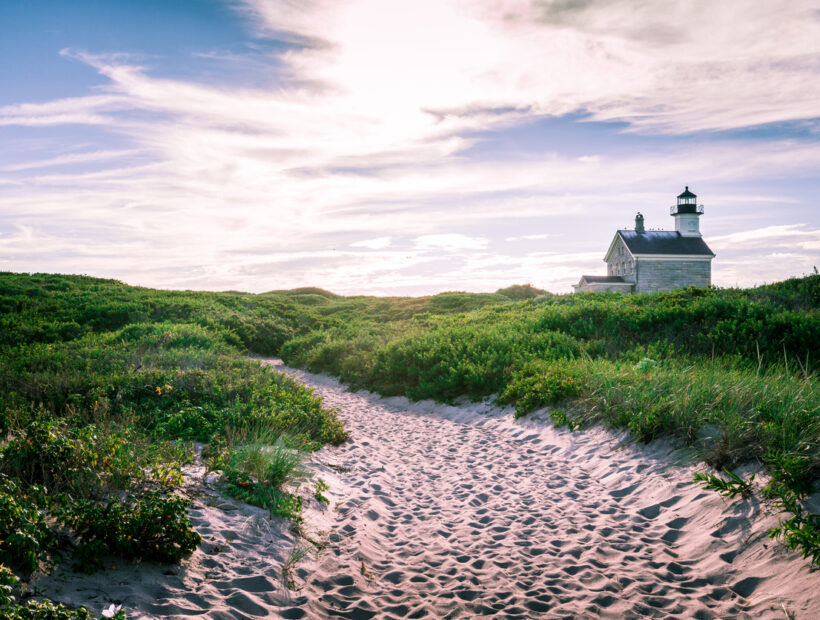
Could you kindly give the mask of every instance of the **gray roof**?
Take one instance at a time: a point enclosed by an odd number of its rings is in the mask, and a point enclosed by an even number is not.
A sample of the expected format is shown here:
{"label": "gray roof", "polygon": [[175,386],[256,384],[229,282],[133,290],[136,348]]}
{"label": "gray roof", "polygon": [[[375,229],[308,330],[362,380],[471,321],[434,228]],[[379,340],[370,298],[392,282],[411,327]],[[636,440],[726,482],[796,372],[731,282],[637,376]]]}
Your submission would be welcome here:
{"label": "gray roof", "polygon": [[681,198],[692,197],[696,198],[696,194],[695,194],[689,190],[688,186],[686,186],[684,192],[678,195],[678,198]]}
{"label": "gray roof", "polygon": [[622,276],[602,276],[586,275],[582,275],[580,279],[585,280],[589,283],[626,283]]}
{"label": "gray roof", "polygon": [[634,230],[617,230],[619,234],[633,255],[649,254],[654,255],[680,255],[713,256],[715,255],[700,236],[682,236],[678,231],[648,231],[639,233]]}

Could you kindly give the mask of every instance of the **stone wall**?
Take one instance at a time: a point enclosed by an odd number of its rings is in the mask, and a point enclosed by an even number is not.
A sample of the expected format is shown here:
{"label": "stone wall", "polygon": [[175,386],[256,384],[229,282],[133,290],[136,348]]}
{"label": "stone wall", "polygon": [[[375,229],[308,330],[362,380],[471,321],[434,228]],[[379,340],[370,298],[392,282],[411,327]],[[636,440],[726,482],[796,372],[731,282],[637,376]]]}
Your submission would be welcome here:
{"label": "stone wall", "polygon": [[639,293],[666,291],[692,286],[706,287],[711,285],[711,260],[662,260],[640,259],[635,262],[636,290]]}
{"label": "stone wall", "polygon": [[587,283],[582,286],[574,285],[576,292],[604,292],[627,293],[634,293],[634,285],[622,283],[600,283],[594,282],[592,283]]}
{"label": "stone wall", "polygon": [[622,276],[626,281],[635,283],[635,272],[633,259],[622,239],[618,237],[612,252],[607,263],[607,275],[612,276]]}

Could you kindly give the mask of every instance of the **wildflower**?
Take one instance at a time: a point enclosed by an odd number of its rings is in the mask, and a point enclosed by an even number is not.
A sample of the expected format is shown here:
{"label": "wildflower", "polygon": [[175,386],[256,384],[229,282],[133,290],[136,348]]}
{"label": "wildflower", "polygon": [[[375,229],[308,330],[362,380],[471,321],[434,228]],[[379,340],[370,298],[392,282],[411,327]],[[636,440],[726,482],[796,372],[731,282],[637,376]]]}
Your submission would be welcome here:
{"label": "wildflower", "polygon": [[109,607],[105,608],[102,612],[102,616],[106,618],[114,618],[122,609],[122,605],[116,605],[112,603]]}

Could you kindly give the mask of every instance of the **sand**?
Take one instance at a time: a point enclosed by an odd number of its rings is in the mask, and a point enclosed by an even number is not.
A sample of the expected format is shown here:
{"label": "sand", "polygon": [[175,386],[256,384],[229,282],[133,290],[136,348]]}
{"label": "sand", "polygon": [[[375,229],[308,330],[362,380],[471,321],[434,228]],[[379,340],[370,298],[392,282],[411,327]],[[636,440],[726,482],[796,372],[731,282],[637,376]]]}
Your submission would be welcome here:
{"label": "sand", "polygon": [[[65,566],[34,584],[40,593],[73,605],[84,604],[97,613],[112,602],[125,604],[130,617],[439,618],[576,618],[587,617],[624,618],[820,618],[820,571],[811,571],[808,562],[765,535],[777,521],[777,513],[757,500],[726,500],[692,482],[693,471],[705,469],[693,461],[691,454],[664,441],[637,447],[627,435],[596,429],[575,433],[553,428],[544,411],[519,421],[490,402],[451,406],[348,392],[334,379],[284,368],[275,360],[267,360],[314,388],[329,407],[337,407],[353,438],[342,447],[327,447],[312,456],[312,471],[330,485],[328,507],[312,499],[307,507],[302,532],[319,547],[296,535],[288,521],[266,519],[265,512],[220,496],[213,476],[203,479],[201,467],[187,470],[187,492],[192,498],[191,518],[206,542],[179,567],[124,563],[91,576],[77,575]],[[283,576],[282,568],[295,548],[310,551]]]}

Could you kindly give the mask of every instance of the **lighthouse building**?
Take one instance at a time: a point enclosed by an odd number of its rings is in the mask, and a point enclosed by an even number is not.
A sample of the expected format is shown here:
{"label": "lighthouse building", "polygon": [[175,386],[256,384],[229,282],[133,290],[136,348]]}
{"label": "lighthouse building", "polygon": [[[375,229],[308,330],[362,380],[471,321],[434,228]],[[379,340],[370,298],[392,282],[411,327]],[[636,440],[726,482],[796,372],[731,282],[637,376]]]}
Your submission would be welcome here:
{"label": "lighthouse building", "polygon": [[669,209],[675,221],[675,231],[646,230],[642,213],[636,214],[634,230],[617,230],[604,259],[607,264],[607,276],[582,275],[578,284],[574,286],[575,291],[606,291],[643,293],[672,290],[691,286],[704,287],[711,285],[711,262],[715,255],[703,240],[699,225],[699,218],[704,212],[703,205],[697,205],[697,196],[687,188],[677,198],[677,203]]}

